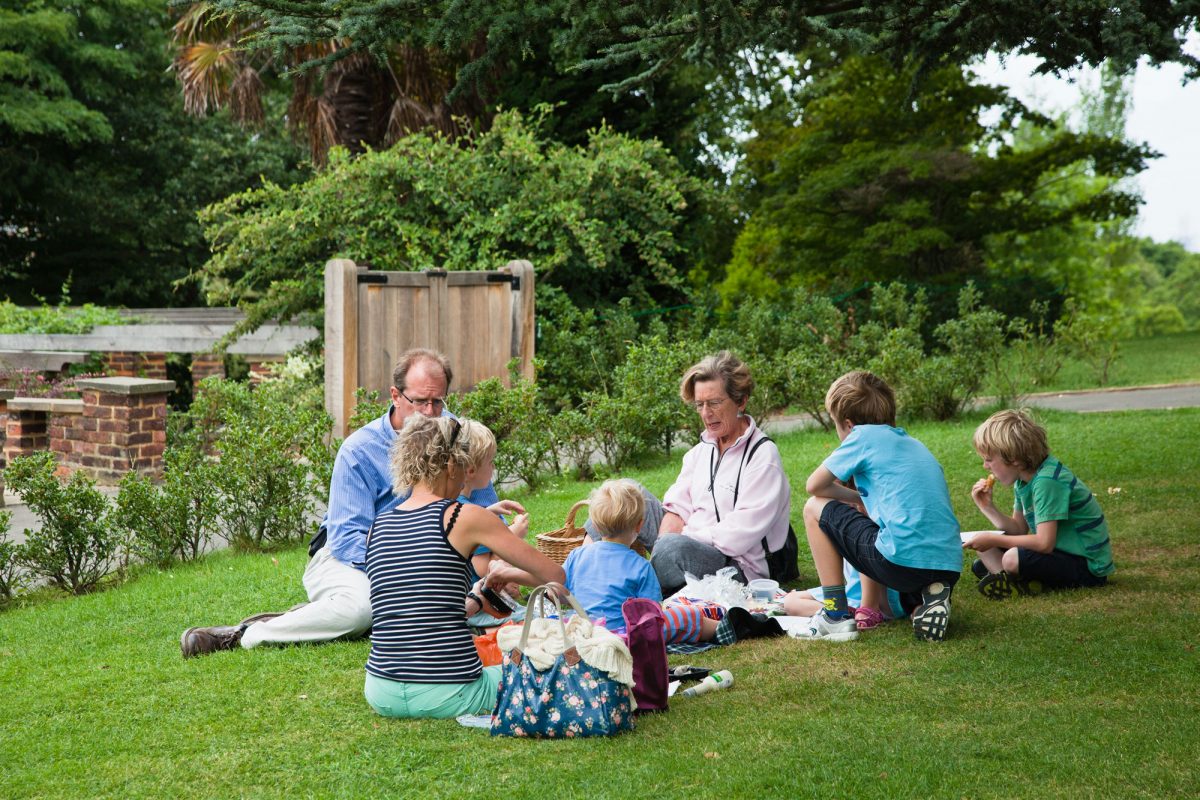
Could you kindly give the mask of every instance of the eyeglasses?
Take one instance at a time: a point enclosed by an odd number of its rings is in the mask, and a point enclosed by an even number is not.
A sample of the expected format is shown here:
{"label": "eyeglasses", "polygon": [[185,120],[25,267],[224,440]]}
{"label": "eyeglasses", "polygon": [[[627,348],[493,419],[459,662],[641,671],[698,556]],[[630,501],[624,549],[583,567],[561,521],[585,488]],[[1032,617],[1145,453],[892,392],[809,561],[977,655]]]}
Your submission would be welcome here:
{"label": "eyeglasses", "polygon": [[698,412],[706,408],[710,410],[715,410],[731,398],[725,397],[726,398],[712,399],[690,403]]}
{"label": "eyeglasses", "polygon": [[457,419],[453,419],[452,432],[447,443],[447,446],[452,448],[458,437],[462,429],[462,423]]}
{"label": "eyeglasses", "polygon": [[435,410],[445,407],[445,397],[421,398],[410,398],[401,391],[400,394],[404,399],[417,408],[428,406]]}

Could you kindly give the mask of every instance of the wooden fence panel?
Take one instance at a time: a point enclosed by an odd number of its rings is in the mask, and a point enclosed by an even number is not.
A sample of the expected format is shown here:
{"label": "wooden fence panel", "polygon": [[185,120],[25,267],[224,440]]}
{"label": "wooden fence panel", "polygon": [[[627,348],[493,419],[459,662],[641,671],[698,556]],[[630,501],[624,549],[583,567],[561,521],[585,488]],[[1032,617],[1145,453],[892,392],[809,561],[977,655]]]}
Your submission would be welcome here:
{"label": "wooden fence panel", "polygon": [[354,394],[359,386],[388,395],[393,367],[400,354],[411,347],[427,347],[445,353],[456,372],[452,391],[466,391],[488,377],[500,377],[508,384],[507,362],[519,357],[522,375],[533,378],[534,332],[534,271],[528,261],[513,261],[500,270],[489,272],[372,272],[348,260],[332,260],[326,264],[326,407],[335,420],[335,433],[344,436],[355,405]]}

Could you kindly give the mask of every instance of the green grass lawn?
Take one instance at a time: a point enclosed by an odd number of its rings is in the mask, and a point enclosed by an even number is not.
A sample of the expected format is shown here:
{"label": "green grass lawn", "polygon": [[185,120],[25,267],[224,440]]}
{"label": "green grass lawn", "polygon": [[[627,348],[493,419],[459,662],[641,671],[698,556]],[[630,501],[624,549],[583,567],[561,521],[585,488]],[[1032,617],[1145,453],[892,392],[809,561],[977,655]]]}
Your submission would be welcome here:
{"label": "green grass lawn", "polygon": [[[1113,387],[1200,382],[1200,331],[1124,341],[1120,345],[1118,358],[1111,368],[1107,386]],[[1068,361],[1049,384],[1037,387],[1035,391],[1042,392],[1097,389],[1098,385],[1094,370],[1080,361]]]}
{"label": "green grass lawn", "polygon": [[[897,622],[843,645],[785,639],[749,642],[691,657],[690,662],[732,670],[737,683],[731,690],[674,702],[670,712],[641,719],[635,732],[613,739],[552,742],[497,740],[450,722],[385,720],[374,715],[361,697],[367,642],[221,653],[183,662],[178,636],[187,625],[231,623],[253,612],[284,608],[304,598],[299,580],[306,556],[300,547],[272,555],[219,554],[169,572],[149,572],[123,586],[88,597],[38,603],[0,613],[0,796],[5,798],[148,797],[550,797],[761,798],[796,797],[1186,797],[1200,787],[1200,704],[1198,697],[1200,615],[1200,409],[1084,415],[1044,412],[1054,451],[1097,492],[1111,524],[1118,570],[1110,587],[995,603],[978,596],[968,575],[956,591],[949,639],[938,645],[916,642],[908,625]],[[968,443],[978,418],[911,428],[942,460],[963,527],[985,527],[966,494],[982,471]],[[835,443],[831,435],[809,431],[777,437],[793,484],[793,519],[799,521],[805,477]],[[537,531],[557,527],[570,504],[586,494],[591,485],[563,483],[526,498]],[[658,492],[666,488],[678,468],[673,462],[635,474]],[[813,571],[802,543],[803,585],[813,582]]]}

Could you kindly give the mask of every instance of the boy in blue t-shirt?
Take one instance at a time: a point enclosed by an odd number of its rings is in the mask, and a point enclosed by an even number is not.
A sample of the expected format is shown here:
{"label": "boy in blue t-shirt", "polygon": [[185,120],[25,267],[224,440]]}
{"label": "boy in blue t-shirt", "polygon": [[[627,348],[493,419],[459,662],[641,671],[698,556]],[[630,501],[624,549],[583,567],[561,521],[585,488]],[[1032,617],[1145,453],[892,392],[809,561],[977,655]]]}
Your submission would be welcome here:
{"label": "boy in blue t-shirt", "polygon": [[[589,498],[589,518],[602,537],[600,541],[586,543],[571,552],[565,562],[566,586],[595,621],[602,617],[608,629],[618,633],[626,632],[622,606],[629,598],[645,598],[661,603],[663,599],[659,582],[650,562],[630,548],[641,528],[645,512],[645,501],[641,487],[631,479],[608,480],[592,492]],[[668,643],[695,643],[703,641],[731,644],[740,638],[781,635],[782,631],[777,622],[739,608],[730,608],[722,621],[709,618],[700,606],[672,606],[663,623],[664,641]]]}
{"label": "boy in blue t-shirt", "polygon": [[857,638],[856,622],[849,612],[842,566],[844,559],[862,574],[863,605],[878,609],[884,600],[884,586],[899,592],[906,608],[912,608],[912,622],[916,638],[935,642],[944,639],[950,615],[950,596],[962,568],[960,528],[952,509],[943,469],[925,446],[895,426],[895,396],[889,385],[868,371],[852,371],[835,380],[824,400],[842,444],[808,477],[804,521],[817,572],[822,584],[823,607],[802,637],[845,641]]}

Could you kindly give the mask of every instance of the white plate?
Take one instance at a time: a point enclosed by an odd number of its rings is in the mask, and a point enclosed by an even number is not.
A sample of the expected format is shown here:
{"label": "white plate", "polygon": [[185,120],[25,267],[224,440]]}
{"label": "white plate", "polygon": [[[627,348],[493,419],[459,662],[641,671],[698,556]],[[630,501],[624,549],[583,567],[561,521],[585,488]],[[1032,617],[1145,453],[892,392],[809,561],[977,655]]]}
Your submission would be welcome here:
{"label": "white plate", "polygon": [[1003,535],[1004,532],[999,530],[978,530],[976,531],[962,531],[960,535],[963,542],[966,542],[978,534],[985,533],[990,533]]}

